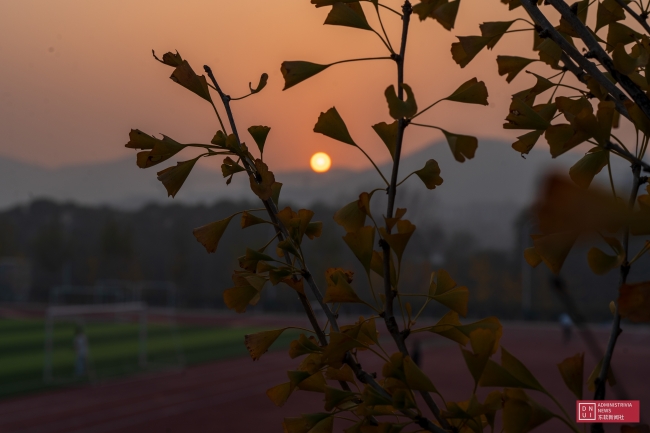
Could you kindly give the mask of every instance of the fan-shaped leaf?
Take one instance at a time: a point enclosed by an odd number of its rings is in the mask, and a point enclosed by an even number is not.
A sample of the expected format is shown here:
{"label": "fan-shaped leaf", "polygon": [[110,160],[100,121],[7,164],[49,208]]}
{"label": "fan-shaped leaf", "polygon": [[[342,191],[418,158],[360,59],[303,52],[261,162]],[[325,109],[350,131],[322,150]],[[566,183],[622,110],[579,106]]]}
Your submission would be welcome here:
{"label": "fan-shaped leaf", "polygon": [[390,116],[395,119],[405,118],[409,118],[413,116],[417,113],[417,104],[412,90],[409,85],[402,83],[402,87],[406,93],[406,100],[404,101],[398,98],[394,85],[389,86],[385,91],[385,96],[388,104]]}
{"label": "fan-shaped leaf", "polygon": [[487,45],[488,49],[492,49],[498,42],[505,33],[515,21],[508,21],[506,22],[485,22],[479,25],[483,37],[487,37],[491,39]]}
{"label": "fan-shaped leaf", "polygon": [[357,146],[351,137],[345,123],[334,106],[327,111],[323,113],[321,113],[313,130],[317,133],[320,133],[334,139],[350,145]]}
{"label": "fan-shaped leaf", "polygon": [[609,152],[599,147],[591,148],[588,153],[570,168],[569,172],[571,179],[579,186],[583,188],[588,188],[596,174],[598,174],[607,164],[609,160]]}
{"label": "fan-shaped leaf", "polygon": [[463,163],[466,159],[471,159],[473,158],[478,147],[478,141],[476,137],[451,133],[445,130],[442,130],[446,138],[454,157],[457,161]]}
{"label": "fan-shaped leaf", "polygon": [[451,50],[452,56],[455,62],[463,68],[484,48],[485,48],[492,39],[491,37],[473,36],[467,36],[465,37],[458,37],[459,42],[453,43]]}
{"label": "fan-shaped leaf", "polygon": [[265,142],[269,133],[271,128],[266,126],[252,126],[248,128],[248,131],[253,138],[257,145],[261,153],[263,153]]}
{"label": "fan-shaped leaf", "polygon": [[422,181],[428,189],[434,189],[442,184],[443,180],[440,176],[441,171],[438,164],[435,160],[431,159],[425,163],[425,165],[423,168],[414,172]]}
{"label": "fan-shaped leaf", "polygon": [[157,173],[158,180],[162,182],[168,192],[168,196],[175,197],[192,170],[194,166],[200,157],[200,156],[191,160],[180,162],[178,162],[176,166],[169,167]]}
{"label": "fan-shaped leaf", "polygon": [[253,175],[250,178],[250,186],[252,191],[262,200],[268,200],[273,194],[272,186],[275,182],[275,178],[273,172],[269,171],[267,165],[260,159],[255,159],[255,166],[261,181],[258,183]]}
{"label": "fan-shaped leaf", "polygon": [[218,243],[226,229],[233,216],[231,216],[222,220],[216,221],[193,230],[193,233],[198,242],[200,242],[206,249],[208,253],[213,253],[217,250]]}
{"label": "fan-shaped leaf", "polygon": [[260,79],[256,88],[253,88],[251,82],[249,82],[249,87],[251,94],[259,93],[267,84],[268,80],[268,75],[267,73],[263,73],[260,77]]}
{"label": "fan-shaped leaf", "polygon": [[488,92],[484,82],[482,81],[478,81],[477,78],[472,78],[463,84],[446,99],[450,101],[473,104],[488,105]]}
{"label": "fan-shaped leaf", "polygon": [[183,60],[176,68],[170,77],[175,82],[188,89],[207,101],[212,102],[207,82],[204,76],[198,76],[193,70],[187,61]]}
{"label": "fan-shaped leaf", "polygon": [[245,335],[245,344],[253,360],[259,360],[262,355],[267,352],[270,347],[287,328],[279,329],[252,334]]}
{"label": "fan-shaped leaf", "polygon": [[571,357],[568,357],[558,364],[558,368],[565,383],[571,392],[575,395],[578,400],[582,400],[584,380],[584,353],[579,353]]}
{"label": "fan-shaped leaf", "polygon": [[382,140],[386,146],[390,153],[394,161],[395,154],[395,149],[397,140],[398,130],[398,121],[395,121],[390,124],[383,122],[373,125],[372,127],[377,134]]}
{"label": "fan-shaped leaf", "polygon": [[345,206],[335,213],[334,218],[335,222],[344,228],[348,232],[355,232],[365,225],[366,215],[360,208],[357,199]]}
{"label": "fan-shaped leaf", "polygon": [[331,65],[324,65],[303,61],[284,61],[281,66],[281,72],[285,81],[284,91],[307,79],[317,74],[330,66]]}
{"label": "fan-shaped leaf", "polygon": [[527,65],[538,60],[514,56],[508,56],[498,55],[497,58],[498,72],[500,76],[507,75],[506,80],[509,84]]}
{"label": "fan-shaped leaf", "polygon": [[367,226],[359,228],[356,232],[348,232],[343,238],[343,239],[361,263],[368,275],[369,273],[373,254],[375,227]]}
{"label": "fan-shaped leaf", "polygon": [[332,8],[323,24],[344,26],[373,31],[368,23],[359,2],[344,3],[338,2],[333,4]]}

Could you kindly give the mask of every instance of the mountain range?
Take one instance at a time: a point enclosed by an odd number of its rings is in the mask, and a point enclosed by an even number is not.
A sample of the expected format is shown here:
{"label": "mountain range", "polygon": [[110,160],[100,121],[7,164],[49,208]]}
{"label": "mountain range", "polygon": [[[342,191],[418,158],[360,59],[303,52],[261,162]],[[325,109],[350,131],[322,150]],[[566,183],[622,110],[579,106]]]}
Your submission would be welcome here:
{"label": "mountain range", "polygon": [[[439,164],[444,183],[432,191],[427,191],[417,177],[413,176],[404,183],[399,206],[427,213],[427,223],[439,223],[448,231],[465,231],[476,237],[481,245],[508,250],[513,240],[513,223],[518,213],[533,201],[540,179],[549,171],[558,170],[565,171],[582,156],[582,152],[572,152],[552,160],[547,150],[534,149],[525,159],[505,142],[492,140],[481,140],[475,157],[462,163],[456,162],[446,142],[436,142],[402,158],[399,178],[421,168],[428,159],[435,159]],[[135,209],[150,203],[182,203],[187,204],[210,203],[225,199],[252,199],[246,176],[238,175],[228,187],[218,171],[197,165],[175,199],[168,198],[165,189],[155,177],[156,168],[141,170],[135,166],[135,157],[102,163],[70,166],[51,169],[0,157],[0,210],[42,198],[93,206],[108,205],[126,210]],[[334,169],[321,174],[310,171],[276,172],[276,180],[283,183],[280,204],[290,203],[299,206],[307,206],[316,202],[341,206],[357,198],[359,193],[381,187],[383,182],[372,168],[361,171]],[[628,168],[621,162],[613,165],[614,178],[618,185],[624,185]],[[386,177],[390,178],[390,167],[386,163],[380,167]],[[606,172],[596,177],[598,182],[607,182]]]}

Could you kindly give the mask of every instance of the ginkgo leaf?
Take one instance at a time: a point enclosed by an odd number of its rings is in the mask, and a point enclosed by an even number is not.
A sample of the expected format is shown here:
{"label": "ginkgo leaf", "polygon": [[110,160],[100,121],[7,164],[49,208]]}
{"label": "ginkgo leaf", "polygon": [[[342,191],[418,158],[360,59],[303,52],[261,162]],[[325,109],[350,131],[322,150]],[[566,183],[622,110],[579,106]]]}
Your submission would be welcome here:
{"label": "ginkgo leaf", "polygon": [[616,0],[605,0],[598,3],[597,11],[597,15],[596,26],[593,32],[597,32],[602,28],[609,25],[614,22],[624,20],[625,18],[625,14],[622,6],[617,3]]}
{"label": "ginkgo leaf", "polygon": [[467,36],[463,37],[458,37],[459,42],[453,43],[451,49],[453,60],[463,68],[484,48],[485,48],[492,39],[491,37],[473,36]]}
{"label": "ginkgo leaf", "polygon": [[315,221],[317,222],[310,222],[308,223],[304,234],[311,240],[315,238],[320,237],[322,234],[323,223],[319,221]]}
{"label": "ginkgo leaf", "polygon": [[612,22],[608,27],[607,41],[606,50],[610,52],[614,50],[619,44],[626,45],[630,44],[642,39],[642,35],[623,24],[618,22]]}
{"label": "ginkgo leaf", "polygon": [[273,182],[271,185],[271,197],[273,201],[276,205],[277,207],[279,204],[279,197],[281,190],[283,184],[279,182]]}
{"label": "ginkgo leaf", "polygon": [[517,136],[518,140],[512,144],[512,148],[517,151],[523,154],[528,154],[532,149],[541,136],[545,132],[541,130],[535,130],[518,137]]}
{"label": "ginkgo leaf", "polygon": [[343,227],[348,232],[354,232],[356,231],[365,225],[366,215],[359,207],[357,199],[337,211],[333,217],[336,223]]}
{"label": "ginkgo leaf", "polygon": [[565,383],[571,392],[575,395],[578,400],[582,400],[584,380],[584,353],[579,353],[571,357],[568,357],[558,364],[558,368]]}
{"label": "ginkgo leaf", "polygon": [[372,127],[377,134],[382,140],[386,146],[390,153],[394,161],[395,154],[395,149],[397,141],[398,129],[398,122],[397,120],[389,124],[383,122],[373,125]]}
{"label": "ginkgo leaf", "polygon": [[444,99],[451,101],[474,104],[488,105],[488,92],[484,82],[482,81],[478,81],[477,78],[472,78],[463,84],[449,96]]}
{"label": "ginkgo leaf", "polygon": [[439,393],[429,378],[415,363],[410,356],[405,356],[403,359],[403,366],[406,382],[410,389],[420,391]]}
{"label": "ginkgo leaf", "polygon": [[429,190],[434,189],[442,184],[443,180],[440,176],[441,170],[436,160],[430,159],[425,163],[425,166],[423,168],[414,172],[422,181]]}
{"label": "ginkgo leaf", "polygon": [[537,51],[539,51],[539,58],[540,60],[553,68],[558,68],[558,63],[560,60],[563,52],[561,48],[553,41],[549,38],[545,38],[537,47]]}
{"label": "ginkgo leaf", "polygon": [[[522,100],[518,98],[513,98],[510,108],[510,112],[506,119],[507,123],[502,126],[506,129],[522,129],[545,130],[550,126],[550,122],[543,117],[543,114],[537,111]],[[548,104],[550,109],[555,109],[555,104]]]}
{"label": "ginkgo leaf", "polygon": [[389,234],[383,226],[379,229],[383,239],[388,243],[397,256],[399,262],[401,262],[402,256],[409,241],[416,228],[417,227],[407,220],[401,220],[396,223],[397,233]]}
{"label": "ginkgo leaf", "polygon": [[478,141],[476,137],[451,133],[445,130],[442,130],[446,138],[454,157],[457,161],[463,163],[466,159],[471,159],[473,158],[478,147]]}
{"label": "ginkgo leaf", "polygon": [[433,296],[434,300],[446,306],[452,310],[455,311],[463,317],[466,317],[468,309],[467,310],[467,305],[469,297],[469,292],[467,287],[456,287],[445,293]]}
{"label": "ginkgo leaf", "polygon": [[475,329],[469,336],[472,347],[472,352],[461,348],[462,353],[467,366],[477,385],[485,369],[493,347],[495,343],[495,335],[491,330],[485,329]]}
{"label": "ginkgo leaf", "polygon": [[483,374],[479,383],[481,387],[492,386],[502,387],[525,388],[545,392],[543,387],[526,367],[523,363],[510,354],[507,350],[502,347],[501,365],[496,364],[494,361],[488,361]]}
{"label": "ginkgo leaf", "polygon": [[269,398],[277,407],[281,407],[285,404],[292,392],[291,386],[290,382],[286,382],[271,388],[266,391],[266,394]]}
{"label": "ginkgo leaf", "polygon": [[633,322],[650,322],[650,282],[641,282],[643,283],[629,284],[622,285],[619,290],[618,306],[619,314]]}
{"label": "ginkgo leaf", "polygon": [[499,22],[485,22],[479,25],[481,32],[482,36],[490,38],[490,40],[487,45],[488,49],[492,49],[498,42],[505,33],[515,21]]}
{"label": "ginkgo leaf", "polygon": [[176,68],[170,77],[175,82],[188,89],[207,101],[212,102],[207,82],[204,76],[198,76],[193,70],[187,61],[183,60]]}
{"label": "ginkgo leaf", "polygon": [[314,337],[308,338],[302,333],[297,340],[293,340],[290,345],[289,354],[290,358],[293,359],[300,356],[311,353],[322,352],[322,348],[315,342]]}
{"label": "ginkgo leaf", "polygon": [[334,284],[332,285],[328,284],[327,290],[323,298],[323,302],[328,303],[364,303],[358,296],[352,287],[351,287],[343,273],[337,272],[332,275],[331,277]]}
{"label": "ginkgo leaf", "polygon": [[246,211],[242,214],[241,223],[241,227],[242,229],[247,228],[254,225],[266,223],[270,223],[269,222],[250,213]]}
{"label": "ginkgo leaf", "polygon": [[273,194],[272,186],[275,182],[275,178],[273,172],[269,171],[267,165],[260,159],[255,159],[255,165],[258,176],[259,174],[260,182],[258,183],[253,175],[250,178],[250,186],[252,191],[262,200],[268,200]]}
{"label": "ginkgo leaf", "polygon": [[314,127],[313,131],[350,145],[357,146],[351,137],[345,123],[334,106],[327,111],[321,113],[315,126]]}
{"label": "ginkgo leaf", "polygon": [[162,60],[157,57],[154,50],[152,50],[153,57],[160,62],[169,66],[176,67],[180,65],[184,61],[178,51],[176,53],[168,52],[163,55]]}
{"label": "ginkgo leaf", "polygon": [[249,87],[251,94],[255,94],[258,93],[266,87],[268,80],[268,75],[267,73],[263,73],[260,77],[258,84],[254,89],[251,84],[253,83],[249,82]]}
{"label": "ginkgo leaf", "polygon": [[130,140],[124,147],[138,149],[145,149],[146,151],[137,153],[137,165],[141,168],[148,168],[164,161],[170,158],[185,148],[186,146],[168,137],[163,135],[163,139],[158,139],[142,132],[143,131],[137,130],[131,130],[129,136]]}
{"label": "ginkgo leaf", "polygon": [[317,74],[330,66],[331,65],[324,65],[303,61],[284,61],[281,66],[281,72],[285,81],[285,85],[283,91]]}
{"label": "ginkgo leaf", "polygon": [[216,250],[219,242],[233,216],[231,216],[222,220],[216,221],[193,230],[193,233],[198,242],[200,242],[206,249],[208,253],[214,253]]}
{"label": "ginkgo leaf", "polygon": [[447,30],[451,30],[454,28],[460,4],[460,0],[453,0],[443,4],[437,8],[433,12],[433,17]]}
{"label": "ginkgo leaf", "polygon": [[353,371],[349,365],[345,364],[339,369],[334,368],[328,367],[325,373],[326,380],[347,381],[345,382],[355,383],[355,375]]}
{"label": "ginkgo leaf", "polygon": [[588,188],[594,178],[607,164],[609,160],[609,152],[599,147],[593,148],[569,169],[569,174],[572,180],[579,186],[583,188]]}
{"label": "ginkgo leaf", "polygon": [[350,391],[347,391],[327,386],[325,388],[325,410],[330,411],[335,408],[341,404],[346,402],[355,397],[354,393]]}
{"label": "ginkgo leaf", "polygon": [[549,420],[555,416],[551,412],[531,399],[521,390],[513,389],[504,391],[503,406],[503,427],[504,431],[516,433],[524,433],[530,431]]}
{"label": "ginkgo leaf", "polygon": [[271,128],[266,126],[252,126],[248,128],[248,131],[253,138],[259,149],[261,154],[263,153],[265,142],[269,133]]}
{"label": "ginkgo leaf", "polygon": [[372,31],[372,29],[368,23],[359,2],[347,3],[349,4],[338,2],[332,5],[332,8],[327,17],[324,24],[350,27]]}
{"label": "ginkgo leaf", "polygon": [[370,266],[372,261],[374,242],[375,229],[371,226],[358,228],[355,232],[348,232],[343,238],[343,239],[365,269],[368,275],[370,271]]}
{"label": "ginkgo leaf", "polygon": [[536,251],[551,271],[557,275],[561,269],[565,260],[573,246],[578,235],[574,232],[570,231],[568,232],[562,232],[545,235],[538,235],[533,238],[533,243]]}
{"label": "ginkgo leaf", "polygon": [[538,60],[514,56],[509,56],[499,55],[496,60],[497,62],[499,75],[502,76],[507,74],[506,80],[509,84],[527,65]]}
{"label": "ginkgo leaf", "polygon": [[260,297],[259,291],[250,285],[244,286],[237,286],[224,290],[223,295],[224,302],[229,309],[232,309],[239,313],[245,312],[247,306],[256,304]]}
{"label": "ginkgo leaf", "polygon": [[245,171],[245,169],[236,162],[229,157],[226,157],[223,161],[221,168],[223,177],[225,178],[239,172]]}
{"label": "ginkgo leaf", "polygon": [[606,237],[605,241],[613,248],[617,255],[610,255],[605,253],[599,249],[594,247],[589,250],[587,256],[589,267],[596,275],[603,275],[614,269],[619,267],[625,261],[625,252],[620,242],[616,238]]}
{"label": "ginkgo leaf", "polygon": [[178,162],[176,166],[169,167],[157,173],[157,179],[162,182],[168,192],[168,196],[175,197],[192,170],[194,166],[200,157],[200,156],[191,160],[180,162]]}
{"label": "ginkgo leaf", "polygon": [[266,331],[254,334],[245,335],[244,342],[253,360],[259,360],[262,355],[267,352],[270,347],[287,328],[283,328],[270,331]]}
{"label": "ginkgo leaf", "polygon": [[389,86],[384,93],[388,104],[390,116],[397,120],[403,118],[409,118],[413,116],[417,113],[417,104],[412,90],[410,86],[402,82],[401,86],[406,93],[406,100],[399,99],[396,93],[394,85]]}

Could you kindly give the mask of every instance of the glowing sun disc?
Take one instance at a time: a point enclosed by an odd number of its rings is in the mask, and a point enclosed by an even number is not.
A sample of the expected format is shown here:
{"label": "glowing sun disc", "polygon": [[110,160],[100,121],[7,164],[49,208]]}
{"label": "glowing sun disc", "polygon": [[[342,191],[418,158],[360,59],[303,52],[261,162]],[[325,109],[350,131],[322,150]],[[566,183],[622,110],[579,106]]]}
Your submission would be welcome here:
{"label": "glowing sun disc", "polygon": [[320,173],[325,172],[329,170],[331,166],[331,158],[325,152],[319,152],[314,154],[311,158],[310,163],[311,168],[316,172]]}

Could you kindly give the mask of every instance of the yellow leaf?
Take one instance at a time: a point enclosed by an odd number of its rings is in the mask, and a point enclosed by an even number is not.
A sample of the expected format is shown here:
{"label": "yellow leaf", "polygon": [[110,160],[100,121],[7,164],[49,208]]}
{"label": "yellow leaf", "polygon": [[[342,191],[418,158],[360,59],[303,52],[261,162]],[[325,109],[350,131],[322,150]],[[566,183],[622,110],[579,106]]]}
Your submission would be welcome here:
{"label": "yellow leaf", "polygon": [[442,130],[446,138],[455,159],[459,162],[464,162],[466,158],[471,160],[474,156],[478,145],[478,141],[475,137],[451,133],[445,130]]}
{"label": "yellow leaf", "polygon": [[572,180],[579,186],[583,188],[588,188],[594,178],[607,164],[609,160],[609,152],[598,147],[594,147],[586,155],[570,168],[569,173]]}
{"label": "yellow leaf", "polygon": [[142,132],[143,131],[131,129],[129,136],[130,140],[125,146],[126,148],[142,149],[146,151],[137,153],[137,165],[141,168],[147,168],[153,166],[170,158],[185,148],[186,146],[177,142],[169,137],[163,135],[163,139],[158,139]]}
{"label": "yellow leaf", "polygon": [[488,105],[488,92],[484,82],[482,81],[478,81],[477,78],[472,78],[463,84],[446,99],[450,101],[473,104]]}
{"label": "yellow leaf", "polygon": [[355,394],[351,392],[327,386],[325,388],[325,404],[324,408],[326,411],[330,411],[342,404],[354,398]]}
{"label": "yellow leaf", "polygon": [[248,305],[255,305],[258,301],[260,296],[259,291],[252,286],[247,285],[245,286],[237,286],[224,290],[223,295],[224,302],[229,309],[232,309],[239,313],[244,313]]}
{"label": "yellow leaf", "polygon": [[359,228],[356,232],[348,232],[343,238],[343,239],[361,263],[366,271],[369,275],[373,254],[375,227],[367,226]]}
{"label": "yellow leaf", "polygon": [[339,302],[342,303],[364,303],[358,296],[348,282],[345,273],[338,271],[330,275],[327,289],[322,302],[331,303]]}
{"label": "yellow leaf", "polygon": [[335,213],[334,218],[335,222],[344,228],[348,232],[355,232],[365,225],[366,214],[359,207],[358,200],[355,200],[342,208]]}
{"label": "yellow leaf", "polygon": [[479,25],[482,36],[491,38],[490,42],[487,45],[488,49],[492,49],[510,27],[515,21],[509,21],[505,22],[485,22]]}
{"label": "yellow leaf", "polygon": [[619,290],[618,306],[620,315],[628,319],[633,322],[650,322],[650,282],[641,282],[643,283],[627,284],[623,285]]}
{"label": "yellow leaf", "polygon": [[395,156],[395,149],[397,140],[398,130],[398,121],[395,121],[390,124],[383,122],[371,126],[384,143],[389,151],[393,160],[394,160]]}
{"label": "yellow leaf", "polygon": [[297,340],[293,340],[290,345],[289,353],[290,359],[295,359],[295,358],[309,353],[322,352],[322,348],[318,345],[314,337],[307,338],[304,334],[301,334]]}
{"label": "yellow leaf", "polygon": [[396,254],[399,262],[401,262],[402,256],[409,241],[416,228],[417,227],[407,220],[401,220],[396,223],[397,233],[389,234],[383,226],[379,229],[383,239],[389,244],[391,248]]}
{"label": "yellow leaf", "polygon": [[284,90],[294,86],[299,83],[317,74],[330,66],[331,65],[324,65],[303,61],[284,61],[281,66],[281,72],[285,81]]}
{"label": "yellow leaf", "polygon": [[484,48],[485,48],[492,39],[491,37],[473,36],[468,36],[464,37],[458,37],[459,42],[453,43],[451,49],[453,60],[463,68]]}
{"label": "yellow leaf", "polygon": [[315,126],[314,127],[314,132],[319,133],[334,139],[350,145],[357,146],[351,137],[345,123],[334,106],[327,111],[321,113]]}
{"label": "yellow leaf", "polygon": [[261,153],[263,153],[264,149],[265,142],[269,133],[271,128],[266,126],[252,126],[248,128],[248,131],[253,138],[258,147]]}
{"label": "yellow leaf", "polygon": [[390,116],[397,120],[403,118],[409,118],[413,116],[417,113],[417,104],[412,90],[410,86],[404,83],[400,84],[406,93],[406,100],[399,99],[396,93],[394,85],[392,85],[387,88],[384,93],[388,104]]}
{"label": "yellow leaf", "polygon": [[599,249],[594,247],[589,250],[587,256],[589,265],[592,271],[598,275],[603,275],[615,268],[619,267],[625,261],[625,254],[622,246],[616,238],[606,237],[605,241],[613,248],[617,255],[613,256],[606,254]]}
{"label": "yellow leaf", "polygon": [[562,267],[565,260],[576,241],[577,235],[574,231],[569,232],[562,232],[545,235],[534,235],[533,240],[535,250],[544,262],[553,273],[558,274]]}
{"label": "yellow leaf", "polygon": [[233,216],[231,216],[222,220],[216,221],[195,229],[192,231],[195,237],[206,249],[208,253],[214,253],[216,250],[219,242],[229,223]]}
{"label": "yellow leaf", "polygon": [[328,367],[325,373],[326,380],[333,380],[350,382],[351,383],[355,383],[355,375],[353,371],[349,365],[345,364],[339,369],[336,369],[332,367]]}
{"label": "yellow leaf", "polygon": [[434,189],[443,183],[443,179],[439,176],[441,171],[438,164],[435,160],[431,159],[425,163],[425,165],[423,168],[414,172],[422,181],[429,190]]}
{"label": "yellow leaf", "polygon": [[287,328],[283,328],[275,330],[262,332],[254,334],[245,335],[245,344],[253,360],[258,360],[263,354],[267,352],[269,348]]}
{"label": "yellow leaf", "polygon": [[266,391],[266,394],[269,398],[276,406],[281,407],[285,404],[288,398],[291,395],[292,391],[289,381],[271,388]]}
{"label": "yellow leaf", "polygon": [[527,65],[538,60],[525,58],[514,56],[503,56],[501,55],[497,57],[498,72],[500,76],[507,75],[506,80],[509,84]]}
{"label": "yellow leaf", "polygon": [[187,161],[178,162],[176,166],[169,167],[157,173],[158,180],[162,182],[168,192],[168,196],[175,197],[192,170],[194,166],[200,157],[201,156]]}
{"label": "yellow leaf", "polygon": [[247,228],[251,226],[265,223],[269,223],[269,222],[250,213],[246,211],[242,214],[241,223],[241,227],[242,229]]}
{"label": "yellow leaf", "polygon": [[428,377],[415,363],[410,356],[403,357],[403,366],[406,382],[410,389],[414,390],[438,393],[436,388]]}
{"label": "yellow leaf", "polygon": [[349,27],[372,31],[372,30],[367,21],[362,9],[358,3],[345,4],[345,3],[338,2],[333,4],[332,8],[323,24],[344,26]]}
{"label": "yellow leaf", "polygon": [[273,194],[273,190],[272,186],[275,182],[275,178],[273,172],[269,171],[267,165],[259,159],[255,159],[255,166],[260,180],[259,184],[253,175],[250,178],[250,186],[252,191],[262,200],[269,200]]}
{"label": "yellow leaf", "polygon": [[183,60],[181,56],[177,51],[174,55],[174,53],[168,52],[163,55],[162,60],[161,60],[155,55],[155,51],[153,49],[152,51],[154,58],[160,62],[169,66],[175,67],[179,66],[182,62]]}
{"label": "yellow leaf", "polygon": [[228,156],[223,161],[221,168],[223,177],[225,178],[239,172],[245,171],[246,170]]}
{"label": "yellow leaf", "polygon": [[187,61],[183,60],[176,68],[170,77],[175,82],[188,89],[207,101],[212,102],[207,82],[204,76],[198,76],[193,70]]}
{"label": "yellow leaf", "polygon": [[584,379],[584,353],[579,353],[575,355],[567,358],[558,364],[558,368],[565,383],[578,400],[582,400]]}

